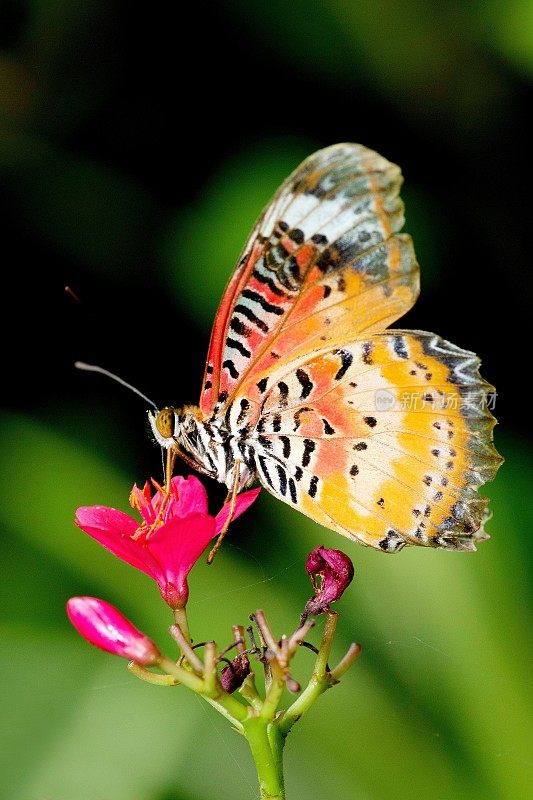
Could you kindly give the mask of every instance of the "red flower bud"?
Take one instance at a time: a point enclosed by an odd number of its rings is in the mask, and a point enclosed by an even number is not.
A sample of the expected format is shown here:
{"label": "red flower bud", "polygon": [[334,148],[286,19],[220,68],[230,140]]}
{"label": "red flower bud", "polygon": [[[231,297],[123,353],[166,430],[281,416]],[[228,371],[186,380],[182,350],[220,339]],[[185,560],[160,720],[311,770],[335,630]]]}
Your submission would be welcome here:
{"label": "red flower bud", "polygon": [[250,672],[250,663],[245,653],[235,657],[222,671],[220,677],[220,682],[224,691],[230,694],[240,687]]}
{"label": "red flower bud", "polygon": [[89,597],[73,597],[67,601],[67,612],[71,622],[80,634],[93,645],[113,654],[130,659],[141,665],[148,666],[155,664],[161,654],[154,643],[138,629],[112,605],[100,599]]}
{"label": "red flower bud", "polygon": [[320,545],[312,551],[306,560],[306,569],[310,577],[315,593],[315,597],[310,599],[307,603],[304,610],[304,616],[315,615],[327,612],[329,608],[329,604],[339,599],[354,577],[354,570],[353,565],[349,557],[339,550],[326,548]]}

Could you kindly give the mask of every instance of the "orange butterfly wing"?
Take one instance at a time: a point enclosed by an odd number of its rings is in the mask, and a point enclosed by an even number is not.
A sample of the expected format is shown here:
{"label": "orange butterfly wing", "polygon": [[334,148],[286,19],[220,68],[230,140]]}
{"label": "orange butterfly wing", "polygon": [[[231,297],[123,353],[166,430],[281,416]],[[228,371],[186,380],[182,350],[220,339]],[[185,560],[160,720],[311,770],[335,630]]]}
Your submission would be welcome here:
{"label": "orange butterfly wing", "polygon": [[391,330],[304,358],[269,372],[264,392],[256,385],[242,388],[247,399],[261,409],[253,440],[257,472],[266,489],[321,524],[359,542],[393,553],[408,543],[459,550],[475,549],[475,541],[486,537],[482,528],[489,500],[478,495],[477,487],[494,477],[501,460],[491,443],[494,420],[486,405],[493,388],[479,377],[477,357],[428,332]]}
{"label": "orange butterfly wing", "polygon": [[340,144],[313,154],[287,179],[257,222],[221,303],[212,334],[200,406],[205,418],[223,418],[237,439],[245,432],[241,454],[267,490],[318,522],[364,544],[392,553],[409,544],[456,549],[475,549],[475,541],[486,537],[482,528],[488,501],[477,494],[477,487],[493,477],[502,460],[491,444],[494,421],[486,406],[491,387],[479,377],[477,357],[427,332],[384,330],[412,306],[419,292],[418,269],[410,236],[399,233],[404,221],[399,191],[402,180],[399,168],[361,145]]}
{"label": "orange butterfly wing", "polygon": [[340,144],[321,150],[310,157],[285,181],[263,213],[254,228],[224,295],[216,317],[207,360],[200,407],[206,417],[226,404],[247,376],[266,370],[277,361],[292,357],[295,351],[304,352],[356,334],[385,328],[412,307],[418,293],[418,269],[410,237],[397,234],[404,222],[402,202],[398,195],[402,180],[399,168],[365,147],[355,144]]}

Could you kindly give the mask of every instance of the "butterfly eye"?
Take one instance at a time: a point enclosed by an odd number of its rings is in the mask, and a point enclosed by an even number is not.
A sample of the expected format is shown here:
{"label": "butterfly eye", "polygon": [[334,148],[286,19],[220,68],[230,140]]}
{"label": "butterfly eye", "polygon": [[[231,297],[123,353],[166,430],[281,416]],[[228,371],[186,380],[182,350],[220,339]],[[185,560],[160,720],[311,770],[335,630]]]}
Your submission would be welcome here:
{"label": "butterfly eye", "polygon": [[172,438],[174,435],[174,409],[170,407],[167,407],[158,412],[155,418],[155,425],[159,434],[164,438]]}

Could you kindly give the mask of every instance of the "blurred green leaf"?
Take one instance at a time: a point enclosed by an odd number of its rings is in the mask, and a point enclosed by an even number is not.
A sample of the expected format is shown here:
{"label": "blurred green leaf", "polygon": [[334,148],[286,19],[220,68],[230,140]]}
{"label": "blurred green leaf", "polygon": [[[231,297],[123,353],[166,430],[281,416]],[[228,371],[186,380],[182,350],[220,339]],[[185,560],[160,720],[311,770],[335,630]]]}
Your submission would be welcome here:
{"label": "blurred green leaf", "polygon": [[530,0],[478,0],[470,10],[473,23],[477,28],[483,40],[517,69],[527,77],[531,77],[533,73],[533,5]]}
{"label": "blurred green leaf", "polygon": [[184,310],[207,329],[211,326],[218,304],[236,262],[255,221],[281,183],[316,146],[295,139],[264,141],[246,151],[238,153],[221,166],[208,185],[199,189],[199,197],[195,204],[169,221],[162,245],[162,255],[169,285]]}
{"label": "blurred green leaf", "polygon": [[459,136],[464,147],[464,133],[477,125],[476,140],[486,134],[492,135],[502,121],[500,116],[506,104],[506,82],[479,45],[479,33],[465,5],[454,3],[429,3],[424,0],[377,0],[371,3],[346,0],[320,0],[311,7],[305,0],[295,0],[289,7],[281,0],[273,0],[269,3],[250,3],[240,0],[229,7],[238,18],[240,24],[262,40],[265,47],[274,48],[278,57],[309,72],[313,79],[336,85],[340,82],[356,90],[361,87],[383,96],[403,113],[430,127],[446,125],[446,136]]}

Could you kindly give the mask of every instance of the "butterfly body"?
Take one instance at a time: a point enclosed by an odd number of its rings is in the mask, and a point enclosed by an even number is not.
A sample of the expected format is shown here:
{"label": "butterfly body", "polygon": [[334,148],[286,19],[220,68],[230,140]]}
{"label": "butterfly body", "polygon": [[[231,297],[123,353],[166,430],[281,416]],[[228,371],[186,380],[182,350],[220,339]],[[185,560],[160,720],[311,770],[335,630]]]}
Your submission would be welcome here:
{"label": "butterfly body", "polygon": [[[245,425],[238,429],[230,428],[225,417],[217,414],[212,415],[210,419],[205,418],[200,409],[195,406],[188,406],[182,409],[162,409],[165,414],[164,424],[158,423],[158,416],[150,412],[149,418],[155,438],[164,449],[178,447],[183,455],[202,473],[226,485],[228,489],[232,489],[236,479],[236,464],[238,472],[237,481],[239,491],[243,489],[255,479],[253,444],[248,438],[250,427]],[[171,416],[171,428],[167,427],[169,411]]]}
{"label": "butterfly body", "polygon": [[400,169],[361,145],[340,144],[313,154],[284,182],[256,224],[223,297],[213,329],[199,407],[166,410],[150,417],[155,437],[163,447],[176,448],[205,473],[239,491],[257,478],[269,492],[327,527],[369,546],[393,553],[410,543],[450,549],[475,549],[475,541],[486,537],[482,529],[488,501],[477,494],[477,487],[494,476],[501,460],[491,444],[494,421],[485,402],[492,387],[479,377],[477,356],[427,332],[387,329],[414,304],[419,291],[418,268],[410,236],[399,232],[403,224]]}

